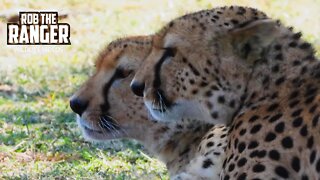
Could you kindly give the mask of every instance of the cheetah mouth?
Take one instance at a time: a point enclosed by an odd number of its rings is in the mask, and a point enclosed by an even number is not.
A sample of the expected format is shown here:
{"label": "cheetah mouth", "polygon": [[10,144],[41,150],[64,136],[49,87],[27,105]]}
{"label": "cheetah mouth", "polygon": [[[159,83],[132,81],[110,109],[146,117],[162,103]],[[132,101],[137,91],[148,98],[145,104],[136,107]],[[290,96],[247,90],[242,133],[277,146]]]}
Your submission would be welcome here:
{"label": "cheetah mouth", "polygon": [[90,128],[84,125],[81,125],[84,130],[88,133],[94,133],[103,134],[103,131],[96,129]]}
{"label": "cheetah mouth", "polygon": [[98,141],[104,141],[112,139],[114,139],[112,135],[112,132],[108,132],[105,130],[100,130],[96,129],[86,126],[80,125],[82,131],[82,135],[83,135],[85,139],[89,140]]}
{"label": "cheetah mouth", "polygon": [[164,113],[172,111],[173,107],[176,106],[178,105],[176,104],[172,105],[168,107],[169,106],[163,105],[157,105],[159,106],[154,105],[156,103],[154,103],[152,107],[151,109],[152,111],[156,111],[162,113]]}
{"label": "cheetah mouth", "polygon": [[120,129],[120,127],[111,117],[105,116],[100,116],[98,121],[95,123],[91,123],[86,119],[79,117],[78,116],[77,121],[80,127],[86,135],[93,136],[99,135],[100,136],[109,134]]}
{"label": "cheetah mouth", "polygon": [[170,109],[174,106],[176,105],[176,104],[168,100],[168,99],[164,92],[160,89],[155,89],[153,93],[154,93],[154,100],[152,106],[152,110],[161,112],[163,113]]}
{"label": "cheetah mouth", "polygon": [[105,117],[103,118],[101,117],[91,116],[90,119],[95,118],[93,119],[99,118],[99,120],[98,121],[94,123],[88,120],[81,117],[77,116],[77,121],[79,128],[80,128],[85,139],[97,141],[103,141],[111,139],[119,138],[120,137],[120,133],[118,132],[120,127],[119,125],[115,125],[115,122],[111,121],[113,119]]}
{"label": "cheetah mouth", "polygon": [[153,107],[152,109],[153,111],[157,111],[163,113],[164,113],[168,110],[165,108],[159,108]]}

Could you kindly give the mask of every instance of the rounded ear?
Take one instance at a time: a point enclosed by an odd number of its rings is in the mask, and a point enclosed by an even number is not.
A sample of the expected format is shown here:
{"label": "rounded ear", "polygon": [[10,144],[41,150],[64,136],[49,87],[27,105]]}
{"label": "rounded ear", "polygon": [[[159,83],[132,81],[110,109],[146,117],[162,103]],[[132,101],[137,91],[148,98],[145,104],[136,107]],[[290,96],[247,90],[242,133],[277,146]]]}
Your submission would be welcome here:
{"label": "rounded ear", "polygon": [[262,20],[258,20],[246,22],[231,30],[226,34],[229,47],[231,47],[233,52],[242,58],[246,60],[249,64],[253,64],[257,60],[261,59],[265,50],[276,38],[279,34],[279,22],[269,19],[264,19]]}

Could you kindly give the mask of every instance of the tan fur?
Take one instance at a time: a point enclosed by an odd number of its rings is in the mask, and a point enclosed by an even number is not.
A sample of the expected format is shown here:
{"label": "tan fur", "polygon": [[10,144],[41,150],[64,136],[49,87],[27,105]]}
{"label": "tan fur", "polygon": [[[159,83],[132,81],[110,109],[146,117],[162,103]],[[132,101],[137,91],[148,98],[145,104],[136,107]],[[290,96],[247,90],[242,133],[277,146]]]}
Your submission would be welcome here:
{"label": "tan fur", "polygon": [[[199,123],[193,120],[184,119],[182,124],[174,122],[165,124],[156,123],[149,118],[147,111],[144,107],[142,98],[135,96],[130,90],[129,85],[134,73],[139,67],[149,52],[152,44],[152,39],[149,35],[140,37],[131,37],[118,40],[111,43],[98,55],[96,63],[96,71],[82,87],[75,93],[71,99],[77,99],[83,101],[88,101],[89,105],[78,119],[79,126],[86,138],[91,140],[104,141],[119,138],[126,138],[135,139],[139,141],[154,155],[165,163],[171,176],[180,177],[180,173],[196,178],[205,177],[205,174],[198,174],[202,167],[202,159],[215,162],[218,161],[221,166],[224,156],[223,156],[226,143],[226,136],[220,139],[220,136],[227,133],[227,128],[220,126],[211,130],[209,134],[216,134],[214,140],[218,140],[223,145],[218,147],[212,146],[206,151],[205,147],[198,153],[199,146],[206,146],[199,143],[211,126],[205,123]],[[114,81],[108,90],[107,95],[105,90],[106,84],[110,83],[117,69],[122,69],[126,76]],[[214,164],[209,163],[208,167],[217,171],[216,176],[221,173],[221,167]],[[106,100],[109,105],[109,109],[102,110],[101,105],[106,104]],[[189,164],[193,159],[198,162],[196,169],[194,164]],[[217,152],[220,154],[213,157],[211,152]],[[103,115],[107,115],[108,119],[103,119]]]}
{"label": "tan fur", "polygon": [[[301,34],[292,32],[292,28],[286,28],[278,22],[268,18],[264,13],[251,8],[237,7],[222,7],[190,14],[176,19],[166,25],[154,38],[154,45],[151,52],[135,76],[132,84],[136,83],[145,84],[144,95],[144,101],[152,115],[159,121],[174,120],[179,122],[179,118],[196,117],[201,120],[215,124],[222,123],[231,125],[230,139],[222,179],[320,179],[320,124],[319,120],[320,64],[315,57],[312,46],[300,38]],[[158,97],[156,92],[162,92],[162,98],[171,106],[163,111],[157,111],[159,102],[154,102]],[[169,49],[176,54],[168,56],[159,67],[160,61]],[[155,70],[158,66],[159,71],[158,78]]]}

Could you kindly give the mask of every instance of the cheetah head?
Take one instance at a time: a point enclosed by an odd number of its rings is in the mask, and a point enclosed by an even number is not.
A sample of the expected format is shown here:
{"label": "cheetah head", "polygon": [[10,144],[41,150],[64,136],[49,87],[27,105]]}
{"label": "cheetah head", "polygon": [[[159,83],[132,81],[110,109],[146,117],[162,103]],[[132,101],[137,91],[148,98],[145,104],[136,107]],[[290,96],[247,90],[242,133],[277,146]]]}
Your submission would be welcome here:
{"label": "cheetah head", "polygon": [[147,113],[144,108],[143,101],[138,97],[133,94],[130,90],[129,85],[134,73],[150,50],[152,40],[150,36],[131,37],[115,41],[109,44],[99,55],[96,62],[96,71],[79,89],[70,99],[70,106],[73,111],[78,114],[77,119],[78,124],[86,138],[93,140],[104,140],[127,137],[134,138],[143,127],[148,128],[148,122]]}
{"label": "cheetah head", "polygon": [[251,8],[236,7],[228,8],[224,7],[210,10],[206,10],[184,16],[172,21],[153,37],[153,44],[151,52],[137,72],[131,84],[131,89],[136,95],[143,96],[145,104],[151,113],[153,117],[159,121],[174,120],[178,120],[182,117],[186,117],[199,119],[216,124],[221,123],[225,124],[230,122],[234,113],[236,112],[241,103],[241,96],[245,94],[246,84],[252,70],[252,66],[268,48],[275,38],[278,24],[274,21],[267,18],[265,14],[256,10]]}

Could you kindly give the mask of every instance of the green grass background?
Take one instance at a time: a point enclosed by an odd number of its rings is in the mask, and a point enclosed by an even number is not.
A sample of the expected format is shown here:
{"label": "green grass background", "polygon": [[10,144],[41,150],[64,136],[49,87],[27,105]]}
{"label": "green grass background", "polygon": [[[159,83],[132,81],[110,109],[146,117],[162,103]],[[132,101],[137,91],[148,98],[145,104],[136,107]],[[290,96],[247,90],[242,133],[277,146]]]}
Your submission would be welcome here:
{"label": "green grass background", "polygon": [[48,1],[28,0],[24,1],[0,0],[0,13],[9,11],[23,9],[62,10],[68,12],[69,17],[61,21],[71,24],[71,46],[45,46],[52,49],[49,53],[43,49],[39,52],[35,49],[27,49],[35,46],[6,46],[6,22],[0,22],[0,179],[169,179],[163,164],[146,153],[141,145],[134,141],[126,140],[117,140],[99,144],[87,142],[82,138],[74,119],[74,115],[68,107],[68,99],[93,70],[94,57],[101,48],[110,41],[120,37],[133,35],[150,34],[154,32],[171,19],[189,12],[225,5],[244,5],[258,8],[266,12],[269,16],[280,19],[287,25],[295,27],[295,31],[303,31],[303,37],[313,44],[317,50],[318,58],[320,50],[320,0],[227,0],[223,1],[211,0],[146,0],[128,1],[120,0],[110,1],[86,0]]}

